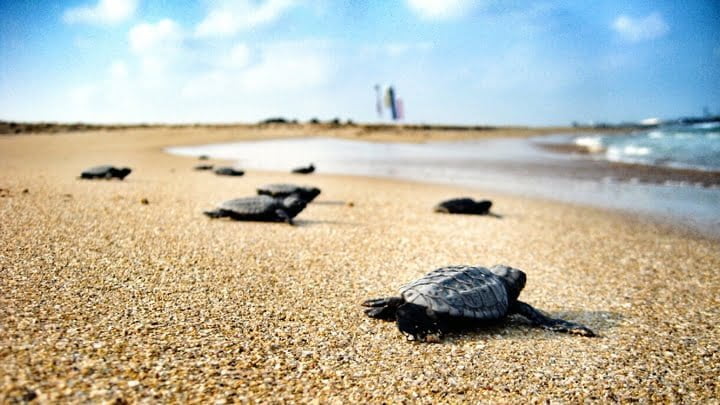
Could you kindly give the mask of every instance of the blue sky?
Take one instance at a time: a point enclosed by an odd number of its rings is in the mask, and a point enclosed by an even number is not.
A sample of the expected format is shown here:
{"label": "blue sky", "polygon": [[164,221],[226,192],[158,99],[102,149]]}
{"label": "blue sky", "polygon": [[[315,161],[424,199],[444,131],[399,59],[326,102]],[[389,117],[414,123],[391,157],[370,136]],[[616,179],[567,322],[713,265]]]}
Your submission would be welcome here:
{"label": "blue sky", "polygon": [[532,1],[510,0],[204,0],[192,1],[136,0],[0,1],[0,119],[34,121],[139,122],[252,122],[276,116],[305,120],[315,117],[325,120],[337,117],[362,122],[388,121],[376,115],[374,84],[393,85],[405,106],[406,123],[560,125],[576,122],[631,121],[652,117],[699,116],[705,107],[720,115],[720,1]]}

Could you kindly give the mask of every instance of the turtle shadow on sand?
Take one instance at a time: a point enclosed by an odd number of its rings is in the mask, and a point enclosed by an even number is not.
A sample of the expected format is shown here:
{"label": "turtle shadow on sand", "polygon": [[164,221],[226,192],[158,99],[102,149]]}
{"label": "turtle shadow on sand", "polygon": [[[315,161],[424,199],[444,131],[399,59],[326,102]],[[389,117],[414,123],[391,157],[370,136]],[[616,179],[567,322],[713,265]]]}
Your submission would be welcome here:
{"label": "turtle shadow on sand", "polygon": [[294,221],[294,225],[297,227],[311,226],[318,225],[337,225],[356,226],[360,223],[343,221],[322,220],[298,219]]}
{"label": "turtle shadow on sand", "polygon": [[[455,325],[448,332],[447,336],[448,340],[469,339],[473,340],[500,336],[504,338],[520,340],[533,340],[566,339],[567,335],[552,333],[534,327],[531,322],[519,315],[511,315],[506,318],[480,325],[469,323],[465,325],[461,324]],[[591,327],[596,334],[594,338],[603,338],[603,332],[616,327],[624,318],[622,314],[604,311],[579,311],[557,311],[550,313],[544,312],[550,316],[566,319],[581,320]]]}
{"label": "turtle shadow on sand", "polygon": [[498,219],[503,219],[504,215],[493,212],[489,212],[484,214],[462,213],[455,213],[451,214],[454,216],[467,217],[488,217]]}
{"label": "turtle shadow on sand", "polygon": [[[443,342],[448,343],[464,340],[511,339],[516,340],[534,340],[565,339],[569,336],[563,334],[549,333],[545,330],[536,328],[531,322],[522,316],[514,314],[502,319],[487,321],[480,324],[470,320],[451,324],[443,337]],[[605,311],[558,311],[551,313],[543,312],[548,315],[560,317],[568,319],[588,321],[588,325],[596,332],[595,338],[603,338],[603,332],[618,326],[625,318],[622,314]]]}
{"label": "turtle shadow on sand", "polygon": [[333,205],[342,206],[347,205],[347,202],[340,200],[323,200],[321,201],[316,201],[312,204],[319,205]]}

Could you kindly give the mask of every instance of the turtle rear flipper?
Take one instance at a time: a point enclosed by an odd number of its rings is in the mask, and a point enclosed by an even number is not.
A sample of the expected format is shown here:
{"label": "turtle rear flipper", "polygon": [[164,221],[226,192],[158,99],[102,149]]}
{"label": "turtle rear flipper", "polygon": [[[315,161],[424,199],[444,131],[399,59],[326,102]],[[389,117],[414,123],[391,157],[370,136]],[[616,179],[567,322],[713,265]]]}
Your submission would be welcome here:
{"label": "turtle rear flipper", "polygon": [[512,307],[513,312],[521,315],[528,319],[533,326],[538,326],[551,331],[566,333],[575,334],[587,337],[593,337],[597,335],[594,332],[585,326],[560,319],[557,319],[548,317],[528,304],[518,301]]}
{"label": "turtle rear flipper", "polygon": [[396,314],[398,327],[400,331],[406,335],[409,339],[421,342],[439,342],[443,334],[449,330],[449,326],[445,321],[443,317],[438,316],[432,309],[412,303],[405,303],[397,308]]}
{"label": "turtle rear flipper", "polygon": [[372,318],[390,321],[395,320],[397,308],[405,302],[401,297],[388,297],[386,298],[371,299],[363,302],[362,306],[369,307],[364,310],[367,315]]}
{"label": "turtle rear flipper", "polygon": [[209,217],[214,219],[219,218],[225,217],[226,215],[226,213],[224,211],[220,210],[212,210],[208,211],[205,211],[202,213]]}

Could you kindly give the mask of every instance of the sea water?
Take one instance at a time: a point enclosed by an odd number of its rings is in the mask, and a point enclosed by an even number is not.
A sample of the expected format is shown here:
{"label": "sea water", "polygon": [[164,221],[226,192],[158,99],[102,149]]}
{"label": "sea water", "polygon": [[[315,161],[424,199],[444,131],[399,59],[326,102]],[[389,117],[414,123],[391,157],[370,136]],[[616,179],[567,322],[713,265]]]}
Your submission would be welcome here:
{"label": "sea water", "polygon": [[576,137],[573,143],[584,148],[594,156],[601,159],[616,162],[710,171],[720,171],[720,122],[711,122],[688,125],[669,125],[641,131],[636,131],[624,134],[600,135],[588,135]]}
{"label": "sea water", "polygon": [[[612,148],[619,148],[631,155],[634,148],[641,149],[640,154],[649,160],[651,156],[660,156],[651,145],[627,142],[621,147],[620,138],[634,139],[641,137],[652,139],[658,135],[642,134],[615,135],[618,141],[602,136],[554,136],[531,139],[491,139],[448,142],[404,143],[387,143],[317,137],[282,139],[175,147],[166,148],[169,153],[187,156],[206,155],[216,159],[233,160],[239,168],[287,172],[289,182],[311,183],[312,177],[300,177],[288,173],[293,167],[314,163],[319,173],[357,175],[405,179],[423,182],[451,184],[484,190],[570,202],[636,213],[682,225],[716,237],[720,235],[720,187],[705,188],[687,184],[648,184],[577,175],[578,157],[570,154],[554,153],[536,145],[549,139],[555,142],[560,138],[567,142],[592,139],[604,153]],[[492,198],[491,195],[470,195],[477,198]],[[498,213],[503,214],[502,207],[497,207]],[[698,128],[711,132],[713,128]]]}

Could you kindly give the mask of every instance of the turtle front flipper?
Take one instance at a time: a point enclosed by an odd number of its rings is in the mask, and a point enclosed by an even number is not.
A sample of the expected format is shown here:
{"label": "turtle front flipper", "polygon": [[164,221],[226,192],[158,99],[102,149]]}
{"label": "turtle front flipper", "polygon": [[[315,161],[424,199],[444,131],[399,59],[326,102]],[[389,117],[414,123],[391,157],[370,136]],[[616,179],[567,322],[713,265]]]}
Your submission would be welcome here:
{"label": "turtle front flipper", "polygon": [[275,212],[276,216],[283,222],[285,222],[289,224],[290,225],[294,225],[292,217],[283,209],[277,209]]}
{"label": "turtle front flipper", "polygon": [[398,307],[404,303],[403,299],[399,297],[388,297],[386,298],[371,299],[363,302],[362,306],[369,307],[364,310],[367,315],[372,318],[390,321],[396,320],[396,312]]}
{"label": "turtle front flipper", "polygon": [[420,305],[409,303],[405,303],[397,308],[396,315],[398,328],[403,333],[411,340],[422,342],[435,343],[439,342],[443,334],[449,330],[448,326],[441,317],[431,309]]}
{"label": "turtle front flipper", "polygon": [[520,301],[516,301],[512,308],[512,312],[519,314],[530,320],[533,326],[538,326],[553,331],[580,335],[587,337],[593,337],[597,335],[594,332],[585,326],[567,321],[548,317],[528,304]]}

